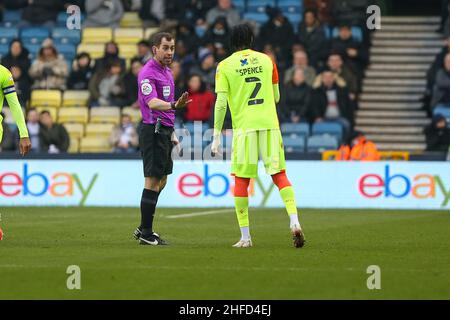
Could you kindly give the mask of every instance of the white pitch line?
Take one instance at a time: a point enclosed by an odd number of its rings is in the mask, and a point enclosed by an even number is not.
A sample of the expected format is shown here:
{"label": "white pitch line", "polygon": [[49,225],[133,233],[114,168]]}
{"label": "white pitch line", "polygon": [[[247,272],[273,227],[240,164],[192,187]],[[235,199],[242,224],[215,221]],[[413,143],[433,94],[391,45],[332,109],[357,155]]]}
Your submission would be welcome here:
{"label": "white pitch line", "polygon": [[223,209],[219,210],[207,211],[184,214],[174,215],[167,216],[164,218],[173,219],[184,218],[195,217],[200,216],[217,214],[222,213],[230,212],[234,212],[234,209]]}

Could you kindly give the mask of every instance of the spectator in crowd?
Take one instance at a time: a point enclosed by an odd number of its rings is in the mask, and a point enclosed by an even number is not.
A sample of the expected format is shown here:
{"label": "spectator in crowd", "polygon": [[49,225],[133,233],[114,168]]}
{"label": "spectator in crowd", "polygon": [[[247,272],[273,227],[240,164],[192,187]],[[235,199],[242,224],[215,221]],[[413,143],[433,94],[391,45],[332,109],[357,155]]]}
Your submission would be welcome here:
{"label": "spectator in crowd", "polygon": [[344,128],[344,137],[348,137],[351,131],[353,122],[353,110],[350,102],[348,90],[337,83],[335,74],[329,70],[325,70],[321,75],[319,85],[312,91],[311,106],[311,111],[314,122],[329,121],[339,122]]}
{"label": "spectator in crowd", "polygon": [[19,39],[14,39],[10,44],[9,52],[1,59],[1,64],[9,69],[13,66],[17,66],[21,68],[22,71],[24,71],[26,76],[28,76],[27,72],[30,68],[31,62],[29,58],[29,52],[23,45],[22,41]]}
{"label": "spectator in crowd", "polygon": [[226,19],[223,17],[219,16],[211,26],[203,38],[204,46],[212,52],[216,52],[215,51],[220,48],[228,49],[229,43],[229,30]]}
{"label": "spectator in crowd", "polygon": [[329,51],[329,42],[326,37],[324,29],[320,23],[315,12],[311,10],[307,10],[304,14],[304,19],[300,24],[298,36],[298,40],[305,48],[307,53],[310,60],[311,65],[317,69],[319,68],[323,68]]}
{"label": "spectator in crowd", "polygon": [[215,82],[216,62],[213,54],[209,51],[205,51],[199,58],[199,65],[198,65],[190,69],[190,74],[197,74],[201,76],[202,80],[206,83],[207,89],[211,90],[214,86]]}
{"label": "spectator in crowd", "polygon": [[150,42],[146,40],[142,40],[137,43],[137,55],[133,58],[135,58],[139,59],[143,66],[144,65],[154,56],[152,54]]}
{"label": "spectator in crowd", "polygon": [[366,11],[371,4],[369,0],[341,0],[339,1],[332,1],[331,13],[335,20],[337,24],[344,24],[351,25],[366,26],[366,18],[367,20]]}
{"label": "spectator in crowd", "polygon": [[353,40],[351,28],[347,25],[342,25],[339,29],[339,34],[338,38],[333,39],[331,45],[331,51],[340,55],[344,60],[344,64],[346,64],[357,77],[359,85],[363,77],[364,70],[368,63],[368,52],[367,48],[357,41]]}
{"label": "spectator in crowd", "polygon": [[239,11],[232,6],[232,0],[217,0],[217,6],[209,10],[206,15],[206,22],[210,25],[214,24],[214,23],[219,16],[222,16],[226,18],[228,26],[231,28],[235,26],[240,23],[241,18],[240,17]]}
{"label": "spectator in crowd", "polygon": [[[189,2],[186,4],[187,1],[181,0],[166,0],[165,3],[165,11],[166,19],[168,20],[172,20],[175,22],[182,21],[187,18],[186,17],[186,12],[188,8],[190,3]],[[189,23],[189,25],[194,25],[194,23]]]}
{"label": "spectator in crowd", "polygon": [[424,132],[426,137],[427,151],[442,151],[446,152],[449,150],[450,140],[450,130],[447,123],[446,118],[440,114],[436,114],[432,119],[432,123],[425,128]]}
{"label": "spectator in crowd", "polygon": [[439,104],[450,105],[450,54],[447,54],[444,61],[444,66],[437,72],[433,92],[431,106],[433,109]]}
{"label": "spectator in crowd", "polygon": [[334,20],[331,14],[331,12],[332,4],[333,0],[304,0],[304,5],[306,9],[305,12],[306,10],[310,10],[316,12],[317,12],[317,16],[319,21],[326,23],[330,25],[333,24]]}
{"label": "spectator in crowd", "polygon": [[90,0],[85,2],[86,18],[84,22],[84,27],[107,27],[116,28],[120,26],[120,21],[123,17],[124,11],[122,3],[120,0]]}
{"label": "spectator in crowd", "polygon": [[181,71],[181,65],[179,61],[174,60],[171,65],[170,67],[172,71],[173,76],[175,85],[175,99],[178,99],[186,90],[185,79],[184,75]]}
{"label": "spectator in crowd", "polygon": [[175,60],[177,60],[181,63],[182,72],[186,74],[189,74],[189,70],[195,65],[196,61],[194,57],[194,54],[188,52],[184,41],[183,40],[179,40],[177,39],[175,46],[176,46],[175,55]]}
{"label": "spectator in crowd", "polygon": [[339,161],[380,161],[380,154],[374,142],[368,140],[363,133],[359,131],[355,131],[352,135],[349,143],[342,144],[338,151],[339,151],[336,160]]}
{"label": "spectator in crowd", "polygon": [[123,114],[121,117],[121,124],[115,127],[111,134],[110,141],[112,146],[114,147],[113,152],[116,153],[135,153],[139,144],[137,131],[132,122],[131,117],[127,114]]}
{"label": "spectator in crowd", "polygon": [[281,105],[278,109],[279,113],[279,118],[281,122],[285,122],[298,123],[302,121],[307,121],[308,114],[310,106],[311,92],[311,87],[306,83],[305,78],[304,71],[301,67],[294,70],[292,78],[285,86],[282,95]]}
{"label": "spectator in crowd", "polygon": [[441,49],[440,53],[436,56],[428,71],[427,72],[427,90],[426,94],[431,95],[432,93],[436,78],[437,73],[444,65],[445,58],[450,52],[450,36],[447,36],[445,46]]}
{"label": "spectator in crowd", "polygon": [[181,41],[185,44],[186,50],[188,54],[195,54],[195,51],[198,47],[201,42],[201,41],[196,34],[193,25],[192,25],[186,21],[182,21],[178,24],[176,35],[177,33],[177,41]]}
{"label": "spectator in crowd", "polygon": [[100,58],[95,61],[95,71],[98,71],[108,66],[111,61],[120,61],[121,66],[124,71],[126,67],[126,60],[120,57],[119,53],[120,54],[118,45],[113,40],[105,44],[105,48],[104,57]]}
{"label": "spectator in crowd", "polygon": [[[3,120],[0,124],[2,127],[3,132],[2,141],[0,141],[0,150],[1,152],[8,151],[15,151],[16,149],[16,138],[15,134],[10,128],[8,124],[4,121]],[[4,118],[4,114],[0,113],[0,117]]]}
{"label": "spectator in crowd", "polygon": [[[63,9],[62,2],[58,0],[27,0],[23,7],[22,16],[22,21],[18,25],[19,29],[20,28],[31,26],[42,26],[46,27],[51,28],[55,27],[58,13]],[[24,1],[20,2],[23,3]]]}
{"label": "spectator in crowd", "polygon": [[33,62],[29,71],[29,74],[33,81],[32,89],[55,89],[64,90],[66,85],[66,79],[68,75],[68,67],[63,57],[59,55],[51,39],[45,39],[38,54],[37,59]]}
{"label": "spectator in crowd", "polygon": [[185,121],[203,121],[208,122],[211,116],[215,101],[215,97],[214,93],[207,89],[205,84],[200,76],[196,74],[192,74],[189,78],[187,86],[190,98],[192,102],[188,104],[184,111],[183,117]]}
{"label": "spectator in crowd", "polygon": [[316,76],[316,72],[314,68],[309,65],[308,61],[308,57],[305,51],[298,50],[293,55],[293,64],[290,68],[286,70],[284,77],[284,84],[288,84],[292,81],[294,73],[296,69],[302,69],[305,81],[309,86],[312,86],[315,80]]}
{"label": "spectator in crowd", "polygon": [[141,0],[142,5],[139,11],[139,16],[143,22],[145,27],[158,27],[165,18],[165,7],[164,0]]}
{"label": "spectator in crowd", "polygon": [[332,53],[328,58],[327,64],[331,71],[344,80],[347,87],[350,93],[350,97],[352,101],[355,101],[359,91],[357,78],[349,68],[345,65],[344,65],[342,57],[336,53]]}
{"label": "spectator in crowd", "polygon": [[94,72],[91,61],[90,55],[85,52],[81,52],[83,53],[78,54],[76,58],[73,62],[73,66],[71,72],[69,76],[67,85],[68,89],[75,90],[87,90],[89,82]]}
{"label": "spectator in crowd", "polygon": [[31,146],[31,151],[36,152],[40,152],[40,129],[39,114],[36,108],[30,108],[27,113],[26,121],[30,139],[32,147]]}
{"label": "spectator in crowd", "polygon": [[27,106],[27,104],[30,98],[31,94],[31,82],[26,72],[23,71],[20,66],[16,66],[14,65],[10,68],[15,84],[15,86],[19,101],[23,107]]}
{"label": "spectator in crowd", "polygon": [[184,8],[184,17],[188,19],[189,23],[198,26],[202,26],[207,24],[205,18],[207,15],[207,13],[217,5],[217,0],[187,0],[189,1],[181,0],[171,0],[174,1],[182,1]]}
{"label": "spectator in crowd", "polygon": [[265,45],[270,44],[278,58],[283,61],[287,61],[289,57],[288,54],[289,53],[295,38],[295,36],[292,25],[278,8],[270,8],[266,10],[269,17],[269,21],[262,25],[259,34],[257,41],[257,48],[264,48]]}
{"label": "spectator in crowd", "polygon": [[69,147],[70,143],[70,138],[68,133],[63,125],[56,123],[54,123],[50,112],[46,111],[42,111],[40,114],[40,120],[41,126],[39,130],[39,139],[40,137],[39,145],[42,152],[55,153],[66,153]]}
{"label": "spectator in crowd", "polygon": [[139,107],[138,98],[138,75],[143,67],[143,65],[140,60],[135,58],[131,60],[130,66],[130,70],[124,75],[123,79],[124,91],[125,105],[130,106],[137,108]]}
{"label": "spectator in crowd", "polygon": [[119,59],[110,61],[106,70],[101,69],[101,70],[95,72],[89,83],[88,87],[91,95],[90,100],[90,106],[119,106],[121,107],[126,105],[126,100],[124,97],[125,90],[121,75],[123,70]]}

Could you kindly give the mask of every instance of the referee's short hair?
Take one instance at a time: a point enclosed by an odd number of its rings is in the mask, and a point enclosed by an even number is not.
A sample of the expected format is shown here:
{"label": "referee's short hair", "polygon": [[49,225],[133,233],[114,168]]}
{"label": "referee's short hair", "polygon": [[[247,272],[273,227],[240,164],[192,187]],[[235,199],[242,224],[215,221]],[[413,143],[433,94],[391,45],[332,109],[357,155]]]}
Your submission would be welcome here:
{"label": "referee's short hair", "polygon": [[151,46],[155,46],[158,47],[161,45],[162,41],[164,38],[168,41],[174,40],[175,39],[173,35],[171,33],[167,32],[158,32],[154,34],[153,34],[150,39]]}
{"label": "referee's short hair", "polygon": [[253,32],[251,28],[248,24],[240,24],[234,27],[233,28],[231,34],[231,46],[233,50],[246,49],[251,48],[254,40],[254,36]]}

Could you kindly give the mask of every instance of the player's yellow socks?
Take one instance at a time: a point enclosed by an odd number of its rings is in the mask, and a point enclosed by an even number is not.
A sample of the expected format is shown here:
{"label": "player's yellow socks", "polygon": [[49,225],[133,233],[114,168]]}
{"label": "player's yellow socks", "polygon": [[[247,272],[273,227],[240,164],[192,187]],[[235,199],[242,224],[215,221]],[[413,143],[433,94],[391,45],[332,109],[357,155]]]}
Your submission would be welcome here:
{"label": "player's yellow socks", "polygon": [[248,202],[248,197],[234,197],[236,214],[240,228],[249,227],[248,207],[249,201]]}
{"label": "player's yellow socks", "polygon": [[280,190],[280,194],[283,201],[286,207],[287,212],[289,215],[298,213],[296,203],[294,190],[292,186],[288,186]]}

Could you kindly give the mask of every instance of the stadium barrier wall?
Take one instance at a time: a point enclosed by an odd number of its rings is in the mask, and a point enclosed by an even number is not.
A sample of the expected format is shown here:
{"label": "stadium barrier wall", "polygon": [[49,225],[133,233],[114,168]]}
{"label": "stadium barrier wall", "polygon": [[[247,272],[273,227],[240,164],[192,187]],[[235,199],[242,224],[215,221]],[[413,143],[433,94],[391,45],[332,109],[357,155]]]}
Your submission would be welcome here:
{"label": "stadium barrier wall", "polygon": [[[450,162],[370,162],[287,161],[288,175],[296,191],[298,206],[304,208],[366,208],[407,209],[433,209],[446,210],[450,209]],[[15,206],[138,206],[143,186],[142,164],[140,160],[0,160],[0,207]],[[167,187],[159,201],[160,207],[233,207],[233,178],[230,174],[230,163],[219,161],[175,161],[174,173],[170,176]],[[252,182],[250,189],[250,205],[257,207],[284,207],[280,197],[269,176],[264,174],[264,166],[260,164],[260,177]]]}

